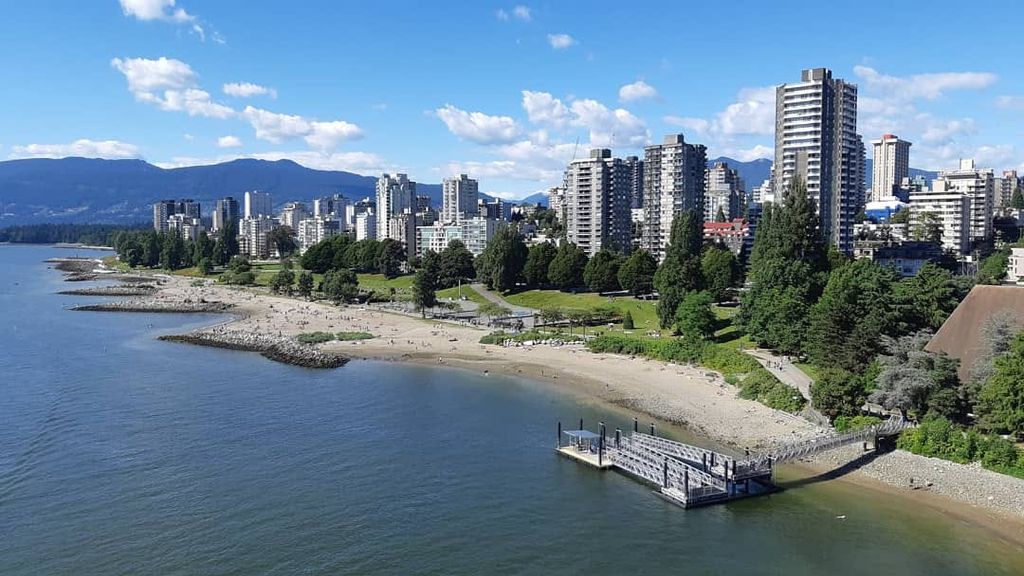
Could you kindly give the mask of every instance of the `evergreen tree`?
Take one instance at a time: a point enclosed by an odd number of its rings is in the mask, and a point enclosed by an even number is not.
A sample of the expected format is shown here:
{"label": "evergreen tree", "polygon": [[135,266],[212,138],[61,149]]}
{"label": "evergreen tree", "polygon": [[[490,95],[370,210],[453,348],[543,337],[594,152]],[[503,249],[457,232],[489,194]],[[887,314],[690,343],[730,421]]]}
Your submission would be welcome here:
{"label": "evergreen tree", "polygon": [[548,272],[551,263],[557,253],[557,248],[549,242],[543,242],[529,247],[527,258],[524,266],[523,273],[525,280],[530,287],[537,288],[542,288],[546,286],[550,283]]}
{"label": "evergreen tree", "polygon": [[977,410],[981,425],[986,429],[993,432],[1011,434],[1019,439],[1024,438],[1024,333],[1020,333],[1013,342],[1008,352],[995,360],[994,372],[982,388],[978,399]]}
{"label": "evergreen tree", "polygon": [[143,243],[142,264],[148,267],[155,267],[160,264],[161,252],[162,247],[159,235],[155,230],[149,230]]}
{"label": "evergreen tree", "polygon": [[213,270],[213,265],[211,260],[208,256],[199,260],[198,266],[200,273],[206,276],[210,275]]}
{"label": "evergreen tree", "polygon": [[376,260],[376,264],[377,272],[388,279],[397,277],[401,272],[402,263],[406,260],[406,255],[405,250],[401,242],[388,238],[381,241],[377,247]]}
{"label": "evergreen tree", "polygon": [[584,285],[584,273],[588,259],[585,253],[573,243],[565,241],[560,245],[556,254],[549,267],[548,277],[552,285],[561,290],[571,290]]}
{"label": "evergreen tree", "polygon": [[1011,196],[1010,207],[1014,209],[1024,209],[1024,187],[1018,186]]}
{"label": "evergreen tree", "polygon": [[623,330],[634,330],[634,321],[630,311],[628,310],[624,313],[623,322]]}
{"label": "evergreen tree", "polygon": [[526,246],[516,229],[509,225],[503,225],[496,232],[476,262],[477,276],[490,288],[503,293],[513,289],[522,276],[523,270],[527,257],[528,251]]}
{"label": "evergreen tree", "polygon": [[439,256],[439,272],[438,285],[441,289],[458,285],[460,281],[470,279],[475,276],[474,262],[473,255],[460,240],[452,240]]}
{"label": "evergreen tree", "polygon": [[725,300],[729,297],[731,289],[738,284],[741,278],[741,272],[739,263],[731,250],[715,246],[710,246],[705,251],[701,261],[701,267],[707,290],[715,302],[720,302]]}
{"label": "evergreen tree", "polygon": [[653,279],[657,269],[657,262],[651,254],[644,250],[638,250],[633,252],[619,268],[618,279],[621,288],[629,291],[634,296],[653,292]]}
{"label": "evergreen tree", "polygon": [[608,250],[600,250],[586,264],[583,275],[584,282],[590,291],[597,292],[612,292],[620,289],[617,277],[621,261],[618,255]]}
{"label": "evergreen tree", "polygon": [[270,283],[271,290],[275,293],[284,292],[290,294],[295,278],[294,272],[289,269],[280,269]]}
{"label": "evergreen tree", "polygon": [[224,262],[230,261],[230,259],[239,254],[238,235],[239,230],[237,220],[230,219],[225,222],[224,228],[220,231],[220,236],[223,242],[224,250]]}
{"label": "evergreen tree", "polygon": [[702,221],[693,210],[678,214],[673,222],[664,259],[654,275],[653,284],[659,295],[657,310],[661,327],[666,328],[673,325],[675,318],[675,312],[687,291],[699,291],[703,289],[704,283],[701,269]]}
{"label": "evergreen tree", "polygon": [[308,299],[312,293],[314,284],[314,278],[311,272],[307,271],[300,272],[298,279],[297,288],[300,295]]}
{"label": "evergreen tree", "polygon": [[337,303],[349,301],[355,298],[358,294],[358,278],[354,272],[346,269],[340,270],[330,270],[325,274],[321,283],[320,289],[326,297]]}
{"label": "evergreen tree", "polygon": [[722,206],[719,206],[715,217],[715,222],[721,223],[728,222]]}
{"label": "evergreen tree", "polygon": [[426,309],[437,305],[436,292],[441,267],[439,255],[428,249],[423,256],[421,267],[416,272],[412,288],[413,296],[413,301],[417,309],[421,310],[421,315],[425,317]]}

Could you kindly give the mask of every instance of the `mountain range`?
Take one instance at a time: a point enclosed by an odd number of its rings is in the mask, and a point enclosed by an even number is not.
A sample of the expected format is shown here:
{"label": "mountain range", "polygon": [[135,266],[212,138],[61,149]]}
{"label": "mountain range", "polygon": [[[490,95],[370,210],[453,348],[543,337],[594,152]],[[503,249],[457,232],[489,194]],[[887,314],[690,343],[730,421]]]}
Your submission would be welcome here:
{"label": "mountain range", "polygon": [[[0,226],[42,222],[81,222],[132,223],[148,221],[151,217],[151,203],[161,199],[191,198],[200,202],[206,215],[219,197],[232,196],[240,200],[246,190],[259,190],[270,192],[277,206],[289,201],[309,201],[316,197],[340,193],[354,199],[374,195],[376,178],[342,171],[329,171],[310,169],[289,160],[274,161],[243,159],[212,165],[164,169],[140,160],[110,160],[69,157],[61,159],[25,159],[0,162]],[[771,161],[763,158],[743,163],[725,156],[709,160],[709,165],[719,161],[726,162],[738,171],[749,189],[770,177]],[[434,206],[441,206],[441,184],[417,183],[417,194],[429,196]],[[524,198],[517,203],[548,203],[547,195],[541,192]],[[911,168],[911,176],[922,175],[931,181],[937,173]],[[870,186],[871,163],[868,159],[866,169]]]}

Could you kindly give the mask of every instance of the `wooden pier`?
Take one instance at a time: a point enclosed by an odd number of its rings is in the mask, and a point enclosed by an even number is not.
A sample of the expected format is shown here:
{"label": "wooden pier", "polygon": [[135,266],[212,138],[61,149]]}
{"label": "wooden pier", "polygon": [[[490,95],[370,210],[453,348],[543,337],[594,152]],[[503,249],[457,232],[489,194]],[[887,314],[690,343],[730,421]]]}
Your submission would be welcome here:
{"label": "wooden pier", "polygon": [[775,490],[772,480],[775,463],[858,442],[873,440],[872,448],[879,437],[896,434],[910,424],[894,419],[879,425],[844,435],[829,435],[814,439],[780,446],[767,453],[738,459],[724,453],[671,440],[657,436],[654,424],[650,424],[650,433],[640,433],[635,418],[633,432],[626,437],[619,428],[609,437],[604,423],[599,423],[597,432],[586,430],[581,419],[577,429],[564,430],[560,421],[558,425],[557,453],[599,470],[615,469],[657,488],[661,497],[685,508],[690,508],[768,493]]}

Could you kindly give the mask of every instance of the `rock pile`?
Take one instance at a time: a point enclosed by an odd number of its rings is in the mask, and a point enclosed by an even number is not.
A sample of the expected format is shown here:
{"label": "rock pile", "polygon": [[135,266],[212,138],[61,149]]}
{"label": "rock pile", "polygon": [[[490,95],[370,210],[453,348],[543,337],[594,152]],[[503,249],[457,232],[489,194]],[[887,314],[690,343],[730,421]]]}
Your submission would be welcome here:
{"label": "rock pile", "polygon": [[333,368],[342,366],[348,362],[348,358],[333,354],[326,353],[313,346],[302,344],[290,337],[270,335],[232,330],[220,327],[197,331],[189,334],[160,336],[160,340],[186,343],[234,350],[258,352],[268,359],[287,364],[310,368]]}

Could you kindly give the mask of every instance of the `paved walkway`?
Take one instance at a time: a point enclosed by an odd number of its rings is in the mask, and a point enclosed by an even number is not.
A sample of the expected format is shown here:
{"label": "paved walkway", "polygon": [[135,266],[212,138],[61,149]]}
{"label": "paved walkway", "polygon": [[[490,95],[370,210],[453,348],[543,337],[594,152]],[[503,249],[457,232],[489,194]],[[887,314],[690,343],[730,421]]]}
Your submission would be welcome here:
{"label": "paved walkway", "polygon": [[782,382],[798,390],[809,402],[811,398],[810,390],[813,380],[785,357],[776,354],[768,350],[760,349],[755,349],[746,351]]}
{"label": "paved walkway", "polygon": [[523,317],[524,327],[531,330],[534,326],[535,318],[537,311],[531,308],[514,305],[505,300],[501,295],[493,291],[489,290],[481,283],[473,283],[470,287],[490,302],[498,305],[512,311],[515,316]]}

